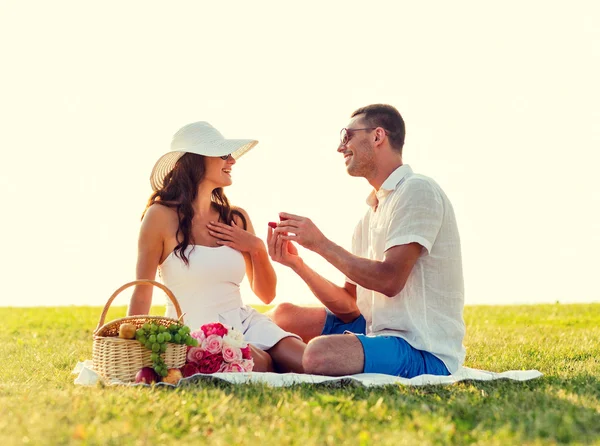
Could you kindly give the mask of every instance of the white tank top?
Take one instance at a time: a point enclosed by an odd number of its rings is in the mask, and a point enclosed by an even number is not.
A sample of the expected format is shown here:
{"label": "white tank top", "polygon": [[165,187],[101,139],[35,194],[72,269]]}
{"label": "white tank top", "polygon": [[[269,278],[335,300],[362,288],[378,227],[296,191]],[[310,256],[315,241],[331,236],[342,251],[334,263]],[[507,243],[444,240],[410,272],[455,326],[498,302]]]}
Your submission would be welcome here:
{"label": "white tank top", "polygon": [[[189,260],[189,266],[172,252],[159,267],[159,274],[163,282],[173,293],[177,299],[184,314],[184,322],[194,331],[204,324],[223,320],[223,315],[234,310],[239,310],[243,305],[240,292],[240,284],[245,275],[245,264],[243,256],[240,252],[227,246],[215,247],[208,247],[200,245],[189,245],[185,252]],[[166,317],[177,318],[174,307],[168,298]]]}

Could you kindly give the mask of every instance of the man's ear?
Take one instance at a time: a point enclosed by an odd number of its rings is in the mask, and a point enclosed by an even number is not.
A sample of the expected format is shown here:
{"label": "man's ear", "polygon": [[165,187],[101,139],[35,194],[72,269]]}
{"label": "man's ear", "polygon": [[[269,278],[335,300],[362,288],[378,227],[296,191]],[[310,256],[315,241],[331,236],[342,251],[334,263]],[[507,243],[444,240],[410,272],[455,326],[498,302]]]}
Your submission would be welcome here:
{"label": "man's ear", "polygon": [[385,129],[384,131],[381,127],[377,127],[375,130],[375,142],[379,142],[382,141],[385,135]]}

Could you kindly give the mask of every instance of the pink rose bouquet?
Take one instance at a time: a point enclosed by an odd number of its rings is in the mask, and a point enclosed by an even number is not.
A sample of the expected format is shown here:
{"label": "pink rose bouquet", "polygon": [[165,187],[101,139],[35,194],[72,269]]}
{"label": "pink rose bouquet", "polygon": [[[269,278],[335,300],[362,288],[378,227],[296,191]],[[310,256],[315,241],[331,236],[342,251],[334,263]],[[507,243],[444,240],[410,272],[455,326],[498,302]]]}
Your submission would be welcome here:
{"label": "pink rose bouquet", "polygon": [[219,323],[212,323],[204,325],[189,335],[198,341],[198,346],[188,348],[186,365],[182,369],[184,377],[198,373],[210,374],[218,372],[251,372],[254,364],[252,358],[250,346],[244,340],[242,333]]}

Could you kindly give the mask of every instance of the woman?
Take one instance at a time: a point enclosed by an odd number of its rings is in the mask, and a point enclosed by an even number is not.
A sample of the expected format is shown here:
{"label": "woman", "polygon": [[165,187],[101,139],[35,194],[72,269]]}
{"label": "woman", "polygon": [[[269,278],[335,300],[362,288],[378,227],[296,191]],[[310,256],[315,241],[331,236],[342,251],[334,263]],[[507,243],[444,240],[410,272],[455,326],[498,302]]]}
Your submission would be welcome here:
{"label": "woman", "polygon": [[[257,144],[256,140],[227,140],[207,122],[196,122],[183,127],[174,135],[170,152],[162,156],[154,166],[151,176],[152,194],[143,213],[138,245],[137,278],[155,279],[157,269],[165,285],[174,293],[183,311],[185,322],[193,331],[205,323],[221,322],[243,332],[246,341],[251,344],[256,371],[302,372],[302,355],[306,346],[298,336],[284,331],[268,318],[242,303],[239,287],[245,272],[254,293],[267,305],[275,298],[276,277],[263,241],[256,236],[249,215],[241,208],[231,207],[222,189],[232,184],[231,171],[238,158]],[[131,298],[128,315],[147,314],[152,302],[152,286],[137,286]],[[177,317],[173,305],[167,302],[167,317]],[[268,238],[273,237],[272,229],[268,228]]]}

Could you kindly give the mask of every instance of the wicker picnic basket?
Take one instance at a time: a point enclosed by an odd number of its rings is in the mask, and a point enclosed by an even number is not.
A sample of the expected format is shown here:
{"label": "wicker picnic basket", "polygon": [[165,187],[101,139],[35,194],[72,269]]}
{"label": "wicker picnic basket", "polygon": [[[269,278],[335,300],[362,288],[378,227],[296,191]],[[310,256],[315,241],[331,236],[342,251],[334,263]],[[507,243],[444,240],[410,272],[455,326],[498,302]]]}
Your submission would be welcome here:
{"label": "wicker picnic basket", "polygon": [[[104,308],[97,327],[93,335],[93,368],[102,378],[110,382],[133,382],[138,371],[144,367],[152,366],[151,351],[135,339],[123,339],[118,337],[120,324],[129,323],[139,328],[145,323],[150,322],[167,327],[174,323],[183,324],[182,312],[179,303],[171,291],[165,286],[158,282],[151,280],[137,280],[128,283],[117,289],[109,299]],[[175,307],[178,319],[174,319],[160,316],[141,315],[124,317],[104,324],[105,317],[111,304],[118,294],[125,289],[135,285],[153,285],[163,290],[167,295]],[[187,345],[181,344],[167,343],[167,349],[161,356],[168,368],[180,368],[186,363]]]}

